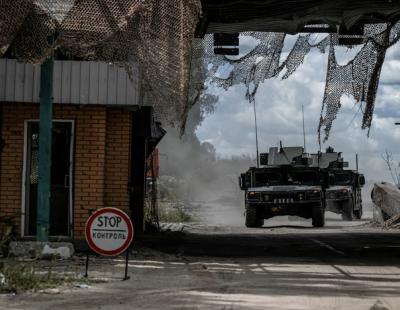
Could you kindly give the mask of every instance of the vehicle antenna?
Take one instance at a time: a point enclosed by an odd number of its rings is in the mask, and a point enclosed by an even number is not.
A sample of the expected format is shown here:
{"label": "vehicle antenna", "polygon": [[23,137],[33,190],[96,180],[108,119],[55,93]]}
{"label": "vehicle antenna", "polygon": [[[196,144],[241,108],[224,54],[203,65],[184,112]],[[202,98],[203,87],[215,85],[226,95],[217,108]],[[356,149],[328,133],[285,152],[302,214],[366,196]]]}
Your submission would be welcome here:
{"label": "vehicle antenna", "polygon": [[356,169],[357,173],[359,169],[358,160],[358,154],[356,154]]}
{"label": "vehicle antenna", "polygon": [[257,119],[256,112],[256,101],[254,96],[253,98],[253,105],[254,113],[255,129],[256,147],[257,164],[257,168],[259,168],[259,152],[258,135]]}
{"label": "vehicle antenna", "polygon": [[306,153],[306,141],[305,128],[304,113],[304,106],[302,103],[302,114],[303,130],[303,135],[304,149],[304,153]]}
{"label": "vehicle antenna", "polygon": [[322,155],[321,150],[318,151],[318,157],[317,155],[318,159],[318,168],[320,168],[320,159]]}

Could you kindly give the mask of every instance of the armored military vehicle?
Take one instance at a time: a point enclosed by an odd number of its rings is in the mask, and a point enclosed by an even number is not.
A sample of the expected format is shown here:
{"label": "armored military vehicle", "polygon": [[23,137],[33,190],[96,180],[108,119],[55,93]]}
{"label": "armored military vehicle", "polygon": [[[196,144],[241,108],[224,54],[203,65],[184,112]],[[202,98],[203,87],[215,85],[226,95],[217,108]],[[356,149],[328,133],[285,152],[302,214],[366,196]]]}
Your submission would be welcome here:
{"label": "armored military vehicle", "polygon": [[357,171],[344,169],[344,168],[348,167],[348,163],[343,160],[341,153],[335,152],[333,148],[329,147],[326,152],[319,155],[319,167],[324,171],[334,176],[334,184],[326,189],[326,204],[327,210],[341,215],[343,220],[350,221],[354,219],[361,219],[363,210],[362,207],[362,196],[361,191],[362,187],[365,183],[365,177]]}
{"label": "armored military vehicle", "polygon": [[303,147],[281,147],[279,148],[270,148],[270,152],[260,155],[261,168],[252,167],[245,173],[241,174],[239,181],[241,189],[245,191],[245,198],[246,218],[245,223],[247,227],[261,227],[266,219],[281,215],[294,215],[306,218],[312,218],[312,225],[315,227],[323,227],[325,223],[325,189],[329,184],[329,174],[322,172],[320,168],[312,165],[312,157],[304,153]]}

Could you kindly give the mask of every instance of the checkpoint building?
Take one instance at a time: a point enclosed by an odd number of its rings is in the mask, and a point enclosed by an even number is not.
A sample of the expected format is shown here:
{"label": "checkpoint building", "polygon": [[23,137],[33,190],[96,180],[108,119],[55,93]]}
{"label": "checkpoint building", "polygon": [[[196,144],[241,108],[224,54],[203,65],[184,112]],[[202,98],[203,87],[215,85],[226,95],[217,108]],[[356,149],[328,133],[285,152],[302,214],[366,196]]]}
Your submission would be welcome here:
{"label": "checkpoint building", "polygon": [[[50,237],[79,240],[83,239],[85,223],[91,212],[102,207],[114,207],[124,210],[133,217],[136,230],[143,230],[143,199],[146,173],[145,166],[146,159],[165,132],[153,118],[153,109],[149,107],[139,107],[141,99],[140,88],[140,71],[137,66],[131,79],[125,69],[102,62],[74,61],[54,61],[54,104],[52,138],[51,185],[50,202]],[[0,129],[1,141],[0,164],[0,218],[2,222],[6,220],[17,227],[17,236],[26,239],[32,239],[36,236],[37,208],[39,119],[39,100],[40,66],[18,62],[12,59],[0,59]]]}

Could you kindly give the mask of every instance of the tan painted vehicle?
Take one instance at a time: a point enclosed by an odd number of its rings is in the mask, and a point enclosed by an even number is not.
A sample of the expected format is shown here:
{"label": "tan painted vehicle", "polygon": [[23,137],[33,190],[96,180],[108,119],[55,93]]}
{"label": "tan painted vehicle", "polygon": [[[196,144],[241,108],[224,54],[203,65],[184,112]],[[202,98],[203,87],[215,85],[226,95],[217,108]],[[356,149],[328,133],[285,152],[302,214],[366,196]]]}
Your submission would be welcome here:
{"label": "tan painted vehicle", "polygon": [[343,159],[340,153],[334,152],[333,148],[328,148],[325,153],[306,154],[302,147],[282,147],[278,148],[270,148],[270,153],[265,153],[260,155],[261,168],[252,167],[245,173],[241,174],[239,181],[240,188],[245,191],[246,227],[261,227],[266,219],[282,215],[297,216],[305,218],[312,218],[312,226],[321,228],[325,223],[325,211],[330,211],[342,215],[343,220],[361,219],[362,215],[362,206],[361,189],[365,182],[364,176],[356,171],[343,169],[349,165]]}
{"label": "tan painted vehicle", "polygon": [[317,168],[310,168],[287,166],[259,168],[250,168],[241,178],[241,187],[245,192],[245,198],[246,216],[245,223],[247,227],[261,227],[264,223],[264,219],[268,219],[276,216],[289,215],[297,216],[305,218],[312,218],[312,225],[315,227],[323,227],[325,223],[325,208],[324,197],[325,195],[321,171]]}
{"label": "tan painted vehicle", "polygon": [[341,215],[343,220],[347,221],[351,221],[354,219],[361,219],[363,211],[362,204],[362,188],[365,183],[365,177],[357,171],[348,169],[348,162],[345,162],[340,152],[335,152],[333,148],[329,147],[325,153],[319,153],[318,166],[326,173],[332,175],[334,180],[332,185],[326,189],[326,206],[327,210]]}
{"label": "tan painted vehicle", "polygon": [[361,219],[363,214],[362,201],[362,187],[365,183],[365,179],[363,175],[351,170],[329,170],[334,175],[335,181],[334,185],[326,190],[326,200],[327,210],[341,215],[343,220],[347,221],[351,221],[354,219]]}
{"label": "tan painted vehicle", "polygon": [[261,227],[265,220],[276,216],[289,215],[302,217],[307,219],[312,218],[312,225],[315,227],[323,227],[325,223],[325,190],[329,183],[327,176],[320,168],[311,166],[312,159],[308,154],[304,154],[302,147],[296,147],[282,148],[271,148],[269,153],[261,154],[261,164],[265,167],[259,168],[252,167],[247,172],[242,174],[239,180],[240,188],[245,191],[245,211],[246,218],[245,223],[247,227]]}

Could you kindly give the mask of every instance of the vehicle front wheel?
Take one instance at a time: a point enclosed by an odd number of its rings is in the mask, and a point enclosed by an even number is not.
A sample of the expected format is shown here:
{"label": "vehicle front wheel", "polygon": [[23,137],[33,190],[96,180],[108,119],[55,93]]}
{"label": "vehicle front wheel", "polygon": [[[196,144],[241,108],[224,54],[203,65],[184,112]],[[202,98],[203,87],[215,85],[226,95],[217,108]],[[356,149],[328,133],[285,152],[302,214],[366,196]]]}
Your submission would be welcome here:
{"label": "vehicle front wheel", "polygon": [[354,218],[358,220],[360,220],[362,217],[362,211],[361,209],[359,210],[355,210],[354,213]]}
{"label": "vehicle front wheel", "polygon": [[313,208],[312,217],[312,223],[313,227],[323,227],[325,224],[325,208],[322,206],[317,206]]}
{"label": "vehicle front wheel", "polygon": [[353,209],[353,200],[351,199],[346,202],[343,203],[342,208],[342,219],[345,221],[352,221],[353,219],[353,214],[354,216]]}
{"label": "vehicle front wheel", "polygon": [[246,227],[251,228],[257,228],[263,226],[263,224],[264,220],[257,217],[257,211],[256,207],[252,206],[247,206],[246,208],[245,223]]}

